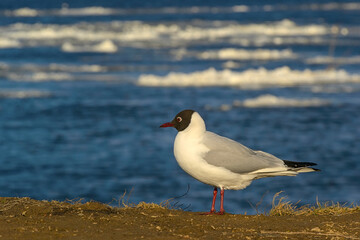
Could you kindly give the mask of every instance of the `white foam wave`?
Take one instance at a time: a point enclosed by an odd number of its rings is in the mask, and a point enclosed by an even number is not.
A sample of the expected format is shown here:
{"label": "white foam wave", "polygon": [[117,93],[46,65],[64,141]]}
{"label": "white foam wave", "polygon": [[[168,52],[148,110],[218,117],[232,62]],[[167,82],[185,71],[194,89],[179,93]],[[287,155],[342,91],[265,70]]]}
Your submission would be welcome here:
{"label": "white foam wave", "polygon": [[145,14],[200,14],[206,13],[211,14],[237,12],[246,12],[251,11],[249,7],[245,5],[240,5],[229,7],[200,7],[196,6],[190,7],[175,7],[153,8],[135,8],[131,9],[111,8],[107,8],[99,6],[88,7],[80,8],[69,8],[66,4],[60,9],[49,9],[45,10],[28,8],[26,7],[13,10],[6,10],[2,13],[7,16],[22,17],[50,16],[61,16],[65,17],[70,16],[97,16],[120,15]]}
{"label": "white foam wave", "polygon": [[21,47],[21,45],[19,41],[13,39],[3,38],[0,37],[0,48],[16,48]]}
{"label": "white foam wave", "polygon": [[329,41],[325,38],[320,36],[297,36],[293,37],[285,36],[278,37],[280,36],[265,36],[257,35],[255,36],[251,36],[247,38],[232,38],[229,42],[233,44],[239,45],[245,47],[251,46],[255,46],[260,47],[268,45],[279,45],[277,46],[285,45],[289,45],[293,44],[300,45],[307,45],[311,44],[318,45],[329,45]]}
{"label": "white foam wave", "polygon": [[2,13],[7,16],[22,17],[49,16],[60,16],[64,17],[71,16],[97,16],[120,15],[145,14],[187,14],[210,13],[233,12],[243,12],[247,10],[247,6],[238,6],[222,8],[214,7],[175,7],[153,8],[138,8],[130,9],[112,8],[108,8],[97,6],[81,8],[70,8],[66,4],[60,9],[50,9],[44,10],[28,8],[23,8],[12,10],[6,10]]}
{"label": "white foam wave", "polygon": [[228,48],[217,50],[212,50],[201,52],[190,52],[182,50],[175,52],[176,58],[179,59],[183,58],[185,56],[194,56],[200,59],[209,59],[232,60],[265,60],[288,59],[295,58],[298,56],[289,49],[281,50],[262,49],[250,50],[240,49]]}
{"label": "white foam wave", "polygon": [[304,26],[298,25],[294,22],[287,19],[277,22],[265,24],[246,24],[248,25],[234,23],[225,25],[221,24],[221,22],[216,22],[220,27],[203,28],[205,27],[200,28],[196,26],[188,26],[183,30],[178,31],[175,35],[178,38],[186,40],[189,39],[203,39],[210,38],[208,39],[220,38],[236,36],[251,35],[274,36],[309,36],[324,35],[328,33],[328,30],[325,26],[321,25],[312,24]]}
{"label": "white foam wave", "polygon": [[205,14],[203,13],[211,14],[228,13],[232,13],[247,12],[251,10],[249,6],[243,5],[238,5],[230,7],[208,7],[204,6],[202,7],[198,6],[188,7],[174,7],[152,8],[134,8],[130,9],[112,8],[107,8],[98,6],[79,8],[70,8],[65,4],[61,9],[46,9],[46,10],[27,8],[28,7],[11,10],[7,10],[0,12],[1,13],[7,16],[22,17],[50,16],[60,16],[64,17],[71,16],[97,16],[120,15],[157,14]]}
{"label": "white foam wave", "polygon": [[42,64],[11,64],[0,62],[0,71],[5,71],[8,73],[14,72],[18,73],[29,72],[70,72],[79,73],[86,72],[95,73],[100,72],[104,72],[108,69],[106,67],[99,65],[87,65],[67,64],[63,64],[51,63],[46,65]]}
{"label": "white foam wave", "polygon": [[0,98],[21,98],[19,99],[28,98],[44,98],[49,97],[52,95],[51,93],[46,91],[32,90],[10,90],[0,90]]}
{"label": "white foam wave", "polygon": [[274,41],[282,44],[283,39],[293,36],[300,37],[319,37],[321,38],[331,31],[326,25],[298,25],[288,19],[276,22],[261,24],[240,24],[236,22],[220,21],[195,21],[184,23],[169,23],[151,24],[139,21],[124,21],[101,22],[89,23],[85,22],[67,25],[49,24],[40,24],[42,23],[30,24],[18,23],[0,27],[2,38],[11,39],[15,41],[19,41],[25,46],[41,46],[46,45],[55,46],[59,45],[66,51],[77,51],[81,45],[92,46],[100,42],[113,43],[110,47],[106,46],[105,48],[115,52],[115,43],[121,43],[122,45],[139,46],[155,46],[160,47],[192,45],[198,41],[227,41],[243,45],[256,44],[260,45],[270,41]]}
{"label": "white foam wave", "polygon": [[[169,37],[171,33],[171,26],[165,27],[161,24],[153,26],[136,21],[134,22],[121,22],[99,23],[80,23],[69,25],[45,24],[29,24],[19,23],[6,26],[0,27],[0,31],[4,37],[19,40],[32,46],[43,45],[48,45],[55,46],[60,44],[67,51],[78,51],[84,43],[91,50],[95,49],[97,51],[115,51],[116,47],[114,41],[131,44],[135,41],[144,41],[148,43],[152,43],[156,40],[161,40],[160,34],[164,34],[164,38]],[[100,43],[99,45],[94,45]]]}
{"label": "white foam wave", "polygon": [[94,45],[75,45],[69,42],[65,42],[61,47],[62,51],[67,52],[96,52],[113,53],[117,51],[118,49],[118,47],[110,40],[106,40]]}
{"label": "white foam wave", "polygon": [[312,86],[310,89],[311,92],[318,93],[346,93],[359,92],[360,90],[360,85],[356,84],[354,85],[350,84],[352,85],[330,85],[320,86],[322,85],[316,86]]}
{"label": "white foam wave", "polygon": [[85,16],[104,15],[112,15],[121,13],[121,11],[120,9],[116,9],[100,7],[95,6],[95,7],[75,8],[70,8],[64,7],[58,11],[54,10],[52,11],[55,15],[70,16]]}
{"label": "white foam wave", "polygon": [[261,95],[255,98],[252,98],[241,101],[239,100],[234,100],[232,104],[223,104],[217,107],[209,105],[205,105],[205,109],[209,110],[213,110],[228,111],[234,108],[240,108],[238,107],[247,108],[287,108],[292,107],[290,108],[301,107],[317,107],[329,105],[332,103],[327,100],[317,98],[303,99],[291,98],[279,97],[274,95],[268,94],[264,94],[266,95]]}
{"label": "white foam wave", "polygon": [[243,101],[234,101],[232,106],[239,107],[255,108],[262,107],[316,107],[320,106],[329,105],[330,103],[329,101],[317,98],[305,99],[299,99],[291,98],[279,97],[269,94],[265,94],[267,95],[262,95],[256,98],[248,99],[247,99]]}
{"label": "white foam wave", "polygon": [[66,81],[75,80],[74,76],[70,74],[66,73],[53,73],[41,72],[38,72],[34,73],[23,73],[25,74],[11,73],[6,76],[11,80],[18,81],[29,81],[33,82],[52,81]]}
{"label": "white foam wave", "polygon": [[122,13],[126,10],[108,8],[100,7],[94,7],[76,8],[72,8],[64,7],[60,9],[49,9],[45,10],[28,8],[29,7],[24,7],[26,8],[21,8],[13,10],[7,10],[3,11],[3,14],[7,16],[24,17],[50,16],[89,16],[108,15],[112,15]]}
{"label": "white foam wave", "polygon": [[127,79],[123,78],[119,80],[119,76],[118,75],[103,73],[104,74],[95,73],[97,74],[91,73],[79,73],[81,74],[75,73],[53,72],[35,72],[15,73],[13,72],[6,75],[7,79],[15,81],[28,82],[38,82],[61,81],[116,81],[130,81]]}
{"label": "white foam wave", "polygon": [[306,63],[311,64],[333,64],[337,65],[350,64],[360,64],[360,56],[343,57],[339,57],[321,56],[317,56],[319,57],[310,58],[306,60]]}
{"label": "white foam wave", "polygon": [[[93,73],[102,72],[106,71],[106,67],[99,65],[76,65],[60,64],[52,63],[47,66],[47,69],[50,71],[55,71],[74,72],[89,72]],[[34,68],[35,72],[41,66],[34,65],[35,69]]]}
{"label": "white foam wave", "polygon": [[8,15],[10,15],[22,17],[31,17],[38,16],[38,10],[25,7],[26,8],[23,8],[17,9],[11,12],[12,11],[8,11],[7,14]]}
{"label": "white foam wave", "polygon": [[195,86],[199,87],[206,86],[234,86],[244,88],[257,88],[274,86],[277,87],[286,87],[302,85],[327,84],[332,83],[360,82],[360,74],[350,74],[344,70],[312,70],[308,69],[304,70],[293,70],[286,66],[272,70],[268,70],[264,68],[255,69],[251,69],[241,72],[230,71],[229,69],[218,71],[212,68],[202,71],[190,73],[176,73],[172,72],[165,76],[148,75],[146,74],[140,76],[138,80],[138,85],[147,86],[158,86],[162,87],[177,86],[187,87],[188,86]]}
{"label": "white foam wave", "polygon": [[238,5],[226,7],[211,7],[203,6],[181,7],[142,8],[134,8],[130,9],[114,8],[107,8],[99,6],[86,7],[82,8],[69,8],[68,4],[63,4],[63,7],[59,9],[34,9],[26,7],[13,10],[7,10],[0,12],[1,13],[7,16],[24,17],[49,16],[101,16],[142,14],[140,15],[149,14],[217,14],[232,13],[255,12],[285,11],[294,9],[302,11],[355,11],[360,9],[360,3],[356,2],[341,3],[335,2],[330,2],[328,3],[297,4],[295,5],[290,4],[284,5],[280,4],[259,6],[255,5],[251,6],[247,5]]}
{"label": "white foam wave", "polygon": [[325,11],[344,10],[349,11],[353,11],[360,10],[360,3],[356,2],[342,3],[335,2],[331,2],[331,3],[318,4],[314,3],[313,4],[301,5],[300,9],[307,10],[318,11],[320,10]]}
{"label": "white foam wave", "polygon": [[226,69],[229,68],[227,69],[235,68],[239,68],[243,65],[237,62],[231,61],[227,61],[223,63],[222,66],[222,67]]}

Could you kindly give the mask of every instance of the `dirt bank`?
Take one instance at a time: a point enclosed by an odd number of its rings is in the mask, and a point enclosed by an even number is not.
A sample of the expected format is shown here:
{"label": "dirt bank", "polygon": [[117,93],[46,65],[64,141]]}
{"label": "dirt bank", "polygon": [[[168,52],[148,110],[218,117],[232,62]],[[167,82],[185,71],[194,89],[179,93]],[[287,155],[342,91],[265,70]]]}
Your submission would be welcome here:
{"label": "dirt bank", "polygon": [[50,201],[39,201],[27,198],[0,198],[0,239],[135,239],[285,239],[360,239],[360,212],[359,208],[341,213],[332,212],[319,214],[301,215],[271,216],[259,215],[251,216],[226,214],[222,216],[214,215],[207,216],[194,212],[188,212],[180,210],[170,210],[155,204],[140,204],[134,207],[115,208],[98,202],[76,203]]}

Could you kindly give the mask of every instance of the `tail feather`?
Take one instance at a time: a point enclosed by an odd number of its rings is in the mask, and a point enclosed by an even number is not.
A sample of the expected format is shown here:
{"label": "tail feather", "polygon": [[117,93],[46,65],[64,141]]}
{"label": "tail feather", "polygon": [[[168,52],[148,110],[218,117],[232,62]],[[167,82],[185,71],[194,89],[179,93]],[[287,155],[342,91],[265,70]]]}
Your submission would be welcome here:
{"label": "tail feather", "polygon": [[297,169],[299,173],[300,172],[304,172],[315,171],[320,171],[320,169],[318,169],[310,167],[308,166],[312,166],[317,165],[316,163],[308,162],[297,162],[285,160],[283,160],[284,164],[291,169],[296,171]]}

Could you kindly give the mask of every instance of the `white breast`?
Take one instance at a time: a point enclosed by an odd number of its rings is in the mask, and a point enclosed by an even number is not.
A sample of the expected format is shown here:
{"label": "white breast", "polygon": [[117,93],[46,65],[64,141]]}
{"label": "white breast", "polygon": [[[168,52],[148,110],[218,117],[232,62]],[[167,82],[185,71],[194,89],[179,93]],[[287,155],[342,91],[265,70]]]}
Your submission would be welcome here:
{"label": "white breast", "polygon": [[251,183],[252,177],[248,176],[244,176],[239,174],[234,173],[224,168],[211,165],[206,162],[202,157],[208,150],[205,145],[202,144],[203,133],[201,134],[190,131],[185,130],[178,133],[175,140],[174,145],[174,154],[177,161],[179,165],[183,170],[196,179],[204,183],[221,188],[228,189],[243,189]]}

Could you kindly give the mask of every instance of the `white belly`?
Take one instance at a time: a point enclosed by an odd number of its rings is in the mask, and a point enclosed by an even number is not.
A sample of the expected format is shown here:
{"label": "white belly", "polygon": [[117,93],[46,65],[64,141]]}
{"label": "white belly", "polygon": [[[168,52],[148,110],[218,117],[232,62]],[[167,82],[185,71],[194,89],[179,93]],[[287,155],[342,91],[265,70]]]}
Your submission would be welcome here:
{"label": "white belly", "polygon": [[211,165],[206,162],[202,157],[208,150],[205,146],[201,144],[201,138],[199,137],[189,136],[185,133],[178,133],[174,145],[174,154],[177,161],[179,165],[183,170],[196,179],[206,184],[207,184],[224,189],[232,189],[236,190],[245,188],[250,184],[253,178],[252,176],[234,173],[224,168]]}

